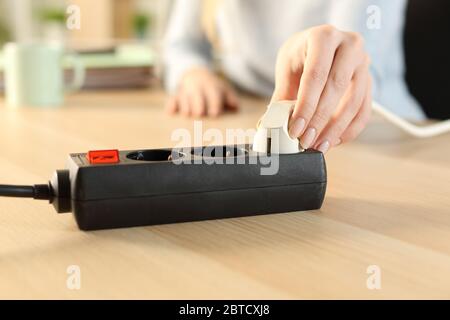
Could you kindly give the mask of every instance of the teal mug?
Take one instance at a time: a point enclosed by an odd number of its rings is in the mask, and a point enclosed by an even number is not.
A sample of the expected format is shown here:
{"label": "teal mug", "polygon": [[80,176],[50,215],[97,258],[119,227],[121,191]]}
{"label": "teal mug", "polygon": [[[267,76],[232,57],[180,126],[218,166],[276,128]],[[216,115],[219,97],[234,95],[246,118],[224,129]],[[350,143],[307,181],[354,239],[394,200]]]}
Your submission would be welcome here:
{"label": "teal mug", "polygon": [[[80,89],[83,84],[85,76],[85,69],[79,57],[74,53],[66,53],[62,45],[54,43],[46,43],[33,42],[29,43],[7,43],[4,47],[4,62],[5,96],[7,105],[12,106],[58,106],[64,103],[64,94],[67,92],[72,92]],[[71,65],[73,69],[73,78],[71,84],[65,84],[64,77],[64,65]]]}

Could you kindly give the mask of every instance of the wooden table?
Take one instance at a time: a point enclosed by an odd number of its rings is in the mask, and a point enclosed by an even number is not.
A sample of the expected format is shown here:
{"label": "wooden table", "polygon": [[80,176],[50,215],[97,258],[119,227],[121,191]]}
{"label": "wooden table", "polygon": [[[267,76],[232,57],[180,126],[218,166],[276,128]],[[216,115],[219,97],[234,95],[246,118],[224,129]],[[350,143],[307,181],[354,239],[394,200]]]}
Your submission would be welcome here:
{"label": "wooden table", "polygon": [[[321,210],[224,220],[88,232],[79,231],[71,214],[57,215],[45,201],[0,198],[0,298],[289,298],[450,298],[450,135],[424,140],[412,139],[376,117],[358,141],[335,149],[327,154],[328,188],[325,202]],[[0,99],[0,182],[15,184],[41,183],[46,181],[54,169],[63,167],[68,153],[105,148],[125,149],[174,146],[170,133],[177,128],[192,129],[193,120],[166,116],[163,111],[165,95],[157,90],[151,92],[136,91],[122,92],[84,93],[71,96],[64,107],[53,109],[24,108],[8,109]],[[203,121],[204,128],[252,128],[263,111],[264,101],[243,97],[241,112]],[[81,288],[75,291],[67,287],[67,268],[72,265],[79,266],[81,273]],[[381,289],[367,289],[368,267],[376,265],[381,273]]]}

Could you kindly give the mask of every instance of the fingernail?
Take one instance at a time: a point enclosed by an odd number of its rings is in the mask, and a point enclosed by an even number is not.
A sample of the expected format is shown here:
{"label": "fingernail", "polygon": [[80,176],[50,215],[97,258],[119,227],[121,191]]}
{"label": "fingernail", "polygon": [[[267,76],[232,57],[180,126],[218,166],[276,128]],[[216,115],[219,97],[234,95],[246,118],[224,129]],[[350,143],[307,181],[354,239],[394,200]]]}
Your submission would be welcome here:
{"label": "fingernail", "polygon": [[338,140],[336,142],[335,146],[337,146],[341,144],[342,142],[342,141],[339,137]]}
{"label": "fingernail", "polygon": [[308,128],[300,140],[301,145],[304,149],[308,149],[310,147],[314,140],[316,135],[316,129],[314,128]]}
{"label": "fingernail", "polygon": [[305,120],[302,118],[297,118],[291,126],[289,130],[289,134],[291,137],[292,138],[296,138],[300,135],[303,130],[305,126]]}
{"label": "fingernail", "polygon": [[329,141],[325,141],[319,145],[318,150],[319,151],[323,153],[326,153],[330,147],[330,145]]}

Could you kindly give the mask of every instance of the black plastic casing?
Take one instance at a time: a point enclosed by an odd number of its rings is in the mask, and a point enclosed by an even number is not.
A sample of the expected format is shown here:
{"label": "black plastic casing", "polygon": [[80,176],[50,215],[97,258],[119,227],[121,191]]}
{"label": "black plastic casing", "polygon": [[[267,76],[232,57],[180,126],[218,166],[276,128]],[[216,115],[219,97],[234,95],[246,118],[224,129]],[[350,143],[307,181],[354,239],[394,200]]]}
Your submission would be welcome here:
{"label": "black plastic casing", "polygon": [[[229,147],[230,156],[221,159],[220,152],[213,153],[209,150],[202,152],[202,148],[194,148],[178,154],[171,149],[160,149],[136,151],[119,151],[120,162],[113,164],[90,164],[85,153],[70,154],[67,166],[70,174],[71,186],[71,206],[80,230],[91,230],[149,225],[235,217],[317,209],[321,207],[326,192],[326,168],[323,154],[317,151],[309,150],[297,154],[264,155],[251,151],[248,145]],[[272,175],[261,175],[261,169],[276,165],[271,161],[278,161],[278,171]],[[166,160],[172,154],[176,160]]]}

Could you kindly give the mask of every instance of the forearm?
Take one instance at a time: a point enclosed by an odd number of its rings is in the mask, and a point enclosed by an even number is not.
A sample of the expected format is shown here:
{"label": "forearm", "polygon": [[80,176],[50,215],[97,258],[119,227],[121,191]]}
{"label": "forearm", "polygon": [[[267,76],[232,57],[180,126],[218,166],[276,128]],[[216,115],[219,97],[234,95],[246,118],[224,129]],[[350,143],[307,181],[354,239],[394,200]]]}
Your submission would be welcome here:
{"label": "forearm", "polygon": [[167,32],[165,37],[163,58],[164,68],[164,81],[166,88],[169,92],[175,92],[181,78],[186,71],[195,67],[200,67],[211,68],[212,61],[211,54],[211,47],[204,33],[200,22],[201,10],[201,0],[177,0],[174,4],[173,11],[169,23]]}

